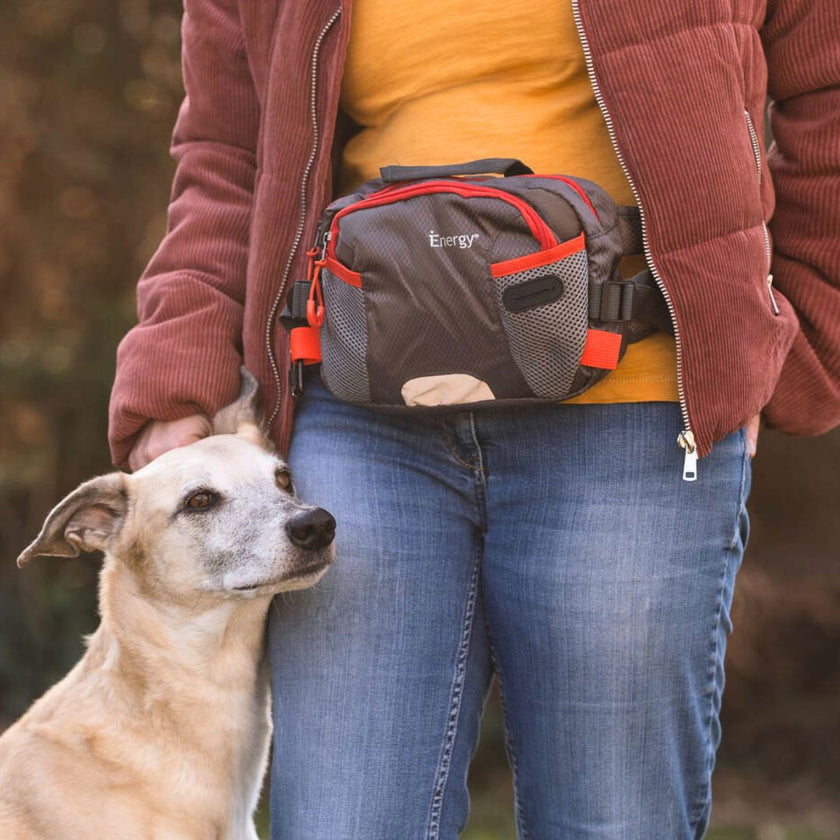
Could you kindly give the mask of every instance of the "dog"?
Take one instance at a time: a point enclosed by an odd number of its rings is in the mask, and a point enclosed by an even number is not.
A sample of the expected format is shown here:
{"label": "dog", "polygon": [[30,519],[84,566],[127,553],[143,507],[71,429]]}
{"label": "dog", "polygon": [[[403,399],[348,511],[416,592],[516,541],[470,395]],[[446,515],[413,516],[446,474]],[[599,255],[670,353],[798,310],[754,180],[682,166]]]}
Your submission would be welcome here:
{"label": "dog", "polygon": [[99,590],[101,622],[76,667],[0,737],[0,839],[9,840],[257,840],[253,817],[266,767],[271,730],[264,625],[271,598],[278,592],[306,587],[318,581],[333,559],[334,518],[326,511],[296,499],[289,471],[264,438],[255,410],[257,382],[244,370],[241,398],[214,417],[212,436],[166,453],[133,474],[113,473],[86,481],[50,512],[38,537],[17,559],[20,567],[37,555],[76,556],[80,550],[104,550]]}

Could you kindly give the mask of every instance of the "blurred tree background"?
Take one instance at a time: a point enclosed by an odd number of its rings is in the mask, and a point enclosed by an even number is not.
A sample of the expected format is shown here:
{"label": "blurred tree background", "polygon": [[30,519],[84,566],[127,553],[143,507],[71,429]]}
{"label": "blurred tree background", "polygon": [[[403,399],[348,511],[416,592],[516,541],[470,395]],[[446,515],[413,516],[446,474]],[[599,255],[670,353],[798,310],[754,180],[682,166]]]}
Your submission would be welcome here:
{"label": "blurred tree background", "polygon": [[[169,137],[182,93],[179,64],[180,2],[170,0],[3,0],[0,14],[0,398],[0,731],[70,667],[82,652],[82,635],[94,630],[97,565],[94,559],[42,560],[18,573],[13,560],[38,530],[47,510],[83,479],[111,469],[106,444],[107,402],[117,342],[134,320],[134,283],[164,232],[172,164],[168,156]],[[751,503],[752,535],[736,593],[735,632],[730,640],[723,717],[724,736],[715,781],[714,838],[766,840],[840,838],[840,481],[840,431],[818,439],[793,439],[764,431],[755,463]],[[473,840],[508,840],[513,837],[511,782],[504,758],[502,721],[495,698],[489,703],[482,742],[471,773],[474,813],[467,836]]]}

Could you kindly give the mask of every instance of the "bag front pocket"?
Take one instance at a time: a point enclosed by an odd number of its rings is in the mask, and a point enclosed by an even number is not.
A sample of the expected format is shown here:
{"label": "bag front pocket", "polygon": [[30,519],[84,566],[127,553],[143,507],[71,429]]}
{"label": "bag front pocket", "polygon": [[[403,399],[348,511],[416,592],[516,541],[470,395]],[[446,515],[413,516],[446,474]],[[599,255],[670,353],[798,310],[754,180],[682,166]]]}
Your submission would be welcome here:
{"label": "bag front pocket", "polygon": [[[372,400],[366,359],[368,344],[364,297],[360,276],[329,259],[319,275],[327,315],[321,328],[322,378],[327,388],[336,396],[349,402],[366,403]],[[343,280],[336,272],[344,275]]]}
{"label": "bag front pocket", "polygon": [[568,395],[580,363],[587,337],[588,317],[588,266],[584,235],[580,235],[574,239],[524,257],[493,263],[491,268],[497,304],[513,358],[527,384],[537,397],[556,400]]}

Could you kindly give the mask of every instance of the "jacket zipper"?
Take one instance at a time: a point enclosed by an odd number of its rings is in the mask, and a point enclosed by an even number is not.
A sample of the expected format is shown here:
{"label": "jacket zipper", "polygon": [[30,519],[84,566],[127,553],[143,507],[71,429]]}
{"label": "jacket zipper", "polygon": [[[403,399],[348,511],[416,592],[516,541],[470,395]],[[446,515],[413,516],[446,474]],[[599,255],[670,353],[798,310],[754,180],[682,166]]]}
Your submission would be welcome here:
{"label": "jacket zipper", "polygon": [[301,176],[299,190],[299,218],[295,234],[276,295],[273,301],[266,324],[265,333],[265,344],[271,367],[277,394],[273,408],[266,422],[267,428],[272,425],[280,409],[283,384],[272,341],[276,316],[286,288],[294,259],[302,239],[308,211],[308,200],[307,196],[309,180],[320,143],[320,132],[318,123],[317,102],[318,63],[321,46],[328,32],[342,14],[339,7],[322,28],[314,44],[310,60],[310,116],[312,131],[312,142],[309,156]]}
{"label": "jacket zipper", "polygon": [[[773,290],[773,277],[771,269],[772,259],[772,252],[769,231],[765,220],[761,220],[765,246],[766,260],[766,282],[771,305],[774,315],[778,316],[780,312]],[[748,109],[744,108],[744,114],[748,129],[754,157],[757,177],[760,185],[763,176],[760,146],[754,124]]]}
{"label": "jacket zipper", "polygon": [[664,298],[673,324],[677,359],[677,387],[684,428],[677,436],[677,443],[685,452],[683,471],[683,480],[694,481],[697,477],[697,457],[695,437],[690,425],[685,396],[682,373],[682,351],[681,338],[672,300],[651,257],[644,210],[635,184],[628,169],[617,140],[612,119],[607,108],[595,74],[590,46],[583,24],[579,6],[580,0],[571,0],[574,19],[583,50],[590,82],[597,102],[605,121],[614,150],[639,208],[642,232],[644,254],[652,275]]}
{"label": "jacket zipper", "polygon": [[504,191],[494,188],[465,182],[443,181],[427,181],[394,189],[390,188],[371,194],[360,202],[348,206],[339,211],[333,218],[330,231],[329,255],[335,259],[335,245],[339,235],[338,223],[344,216],[357,211],[392,203],[418,196],[435,193],[453,193],[465,198],[478,197],[488,197],[503,201],[515,207],[526,221],[532,234],[544,251],[558,244],[556,237],[541,216],[525,201]]}

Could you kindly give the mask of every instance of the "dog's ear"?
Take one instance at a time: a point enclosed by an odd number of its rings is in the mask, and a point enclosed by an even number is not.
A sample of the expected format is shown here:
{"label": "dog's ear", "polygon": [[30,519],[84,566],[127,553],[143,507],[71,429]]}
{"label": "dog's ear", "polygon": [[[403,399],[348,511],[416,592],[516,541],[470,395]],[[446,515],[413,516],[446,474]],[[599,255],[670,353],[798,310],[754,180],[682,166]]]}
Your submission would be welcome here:
{"label": "dog's ear", "polygon": [[89,480],[82,484],[54,508],[47,517],[39,535],[17,558],[17,564],[20,568],[36,556],[52,556],[75,557],[83,550],[90,551],[106,548],[111,539],[118,533],[126,514],[128,497],[124,474],[112,473]]}
{"label": "dog's ear", "polygon": [[239,434],[268,449],[273,448],[263,429],[258,407],[258,383],[255,377],[243,366],[241,370],[241,388],[239,396],[235,402],[219,410],[212,419],[212,434]]}

